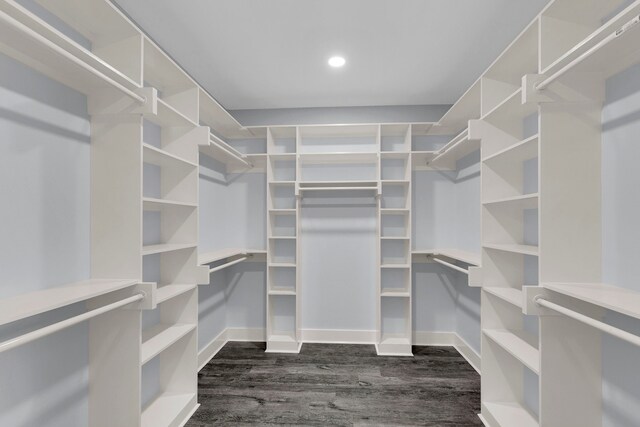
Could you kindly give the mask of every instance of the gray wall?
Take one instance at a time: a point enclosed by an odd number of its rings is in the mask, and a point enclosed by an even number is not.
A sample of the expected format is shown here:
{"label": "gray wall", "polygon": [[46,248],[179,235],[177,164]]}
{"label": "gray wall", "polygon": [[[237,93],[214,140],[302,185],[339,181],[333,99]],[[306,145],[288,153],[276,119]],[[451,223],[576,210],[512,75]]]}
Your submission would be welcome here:
{"label": "gray wall", "polygon": [[[603,281],[640,292],[640,276],[638,268],[640,233],[638,222],[640,215],[640,193],[637,187],[640,177],[638,162],[640,158],[640,145],[638,139],[640,132],[640,64],[613,77],[607,82],[605,106],[603,110],[602,171],[603,198],[602,202],[603,238]],[[603,338],[603,382],[604,408],[603,427],[632,427],[640,424],[640,371],[637,364],[640,359],[640,349],[605,334]],[[608,312],[605,316],[605,321],[640,335],[640,321]]]}
{"label": "gray wall", "polygon": [[[90,204],[90,128],[85,97],[4,56],[0,56],[0,192],[2,206],[0,213],[0,270],[2,274],[0,298],[42,289],[90,277]],[[87,324],[82,324],[0,355],[0,426],[78,426],[87,424],[88,357]],[[83,307],[74,306],[0,328],[0,341],[80,312]]]}

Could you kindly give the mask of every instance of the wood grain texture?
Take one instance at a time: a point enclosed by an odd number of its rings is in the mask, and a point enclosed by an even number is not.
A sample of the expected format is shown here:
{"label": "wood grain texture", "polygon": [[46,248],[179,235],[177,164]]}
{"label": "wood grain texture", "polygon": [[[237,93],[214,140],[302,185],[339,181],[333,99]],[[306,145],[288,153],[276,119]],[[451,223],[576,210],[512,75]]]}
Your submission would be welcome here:
{"label": "wood grain texture", "polygon": [[265,343],[244,343],[230,342],[199,372],[199,400],[201,406],[185,427],[201,427],[215,425],[307,425],[338,426],[371,425],[482,426],[477,415],[480,411],[480,377],[453,347],[414,347],[414,357],[384,357],[376,355],[374,345],[360,345],[304,344],[300,354],[282,354],[264,353]]}

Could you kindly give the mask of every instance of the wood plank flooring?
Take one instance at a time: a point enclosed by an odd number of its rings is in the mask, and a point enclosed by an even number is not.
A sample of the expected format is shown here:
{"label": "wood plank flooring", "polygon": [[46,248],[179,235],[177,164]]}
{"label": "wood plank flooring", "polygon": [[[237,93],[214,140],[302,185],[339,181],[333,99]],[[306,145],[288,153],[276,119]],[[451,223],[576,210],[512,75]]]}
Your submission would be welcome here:
{"label": "wood plank flooring", "polygon": [[480,411],[480,376],[453,347],[414,347],[414,357],[389,357],[377,356],[373,345],[350,345],[304,344],[299,355],[264,353],[265,343],[241,343],[233,342],[226,345],[199,374],[199,401],[201,405],[185,427],[201,427],[215,425],[283,425],[356,426],[373,425],[404,426],[412,425],[435,426],[483,426],[477,415]]}

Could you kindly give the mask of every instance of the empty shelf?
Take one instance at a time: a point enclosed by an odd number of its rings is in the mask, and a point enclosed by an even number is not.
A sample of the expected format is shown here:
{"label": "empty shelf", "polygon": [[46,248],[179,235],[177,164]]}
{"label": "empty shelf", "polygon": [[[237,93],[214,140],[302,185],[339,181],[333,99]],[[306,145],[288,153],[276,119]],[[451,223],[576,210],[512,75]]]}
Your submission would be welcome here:
{"label": "empty shelf", "polygon": [[274,296],[293,296],[297,295],[295,290],[285,289],[273,289],[268,291],[268,294]]}
{"label": "empty shelf", "polygon": [[207,264],[223,260],[231,257],[248,254],[247,250],[238,248],[231,248],[217,251],[209,252],[204,253],[198,256],[198,264],[201,265]]}
{"label": "empty shelf", "polygon": [[520,254],[534,256],[538,256],[539,251],[537,246],[526,245],[512,244],[484,244],[483,246],[484,248]]}
{"label": "empty shelf", "polygon": [[506,165],[522,163],[523,162],[538,157],[538,135],[533,136],[495,153],[483,159],[485,163],[492,165],[502,162]]}
{"label": "empty shelf", "polygon": [[537,427],[539,426],[538,422],[525,408],[518,404],[514,403],[497,403],[483,402],[483,406],[491,417],[494,419],[498,426],[503,427],[509,427],[513,426],[522,427]]}
{"label": "empty shelf", "polygon": [[269,239],[272,240],[296,240],[296,236],[270,236]]}
{"label": "empty shelf", "polygon": [[197,164],[188,161],[178,156],[172,154],[164,150],[145,143],[143,143],[143,162],[162,167],[170,167],[179,164],[192,168],[198,168]]}
{"label": "empty shelf", "polygon": [[240,165],[246,167],[251,167],[254,165],[247,160],[247,156],[239,152],[228,144],[210,133],[209,144],[199,146],[200,152],[227,165]]}
{"label": "empty shelf", "polygon": [[539,373],[539,367],[540,363],[538,350],[535,344],[535,338],[522,331],[516,331],[489,329],[483,329],[483,333],[490,339],[497,344],[514,357],[521,362],[532,371],[537,374]]}
{"label": "empty shelf", "polygon": [[408,269],[412,266],[409,264],[383,264],[382,263],[381,268],[386,269]]}
{"label": "empty shelf", "polygon": [[473,252],[457,249],[427,249],[421,250],[412,250],[412,255],[417,255],[440,256],[453,259],[459,261],[463,262],[467,264],[475,266],[479,266],[481,262],[481,256]]}
{"label": "empty shelf", "polygon": [[640,292],[611,285],[596,283],[545,283],[541,285],[547,289],[574,298],[635,318],[640,319]]}
{"label": "empty shelf", "polygon": [[196,284],[172,284],[168,285],[162,285],[157,288],[157,303],[159,304],[183,294],[196,288]]}
{"label": "empty shelf", "polygon": [[401,208],[380,208],[380,213],[384,215],[404,215],[409,213],[409,209]]}
{"label": "empty shelf", "polygon": [[136,285],[138,280],[91,279],[84,281],[77,282],[6,298],[0,300],[0,325],[5,324],[67,306],[79,302],[84,301],[115,291]]}
{"label": "empty shelf", "polygon": [[288,268],[295,268],[297,264],[293,263],[269,263],[268,265],[269,267]]}
{"label": "empty shelf", "polygon": [[153,211],[158,211],[165,207],[179,207],[196,208],[198,204],[194,203],[183,202],[163,199],[153,198],[143,198],[143,206],[144,210]]}
{"label": "empty shelf", "polygon": [[194,248],[198,246],[195,244],[158,244],[154,245],[149,245],[143,246],[142,253],[143,256],[175,251]]}
{"label": "empty shelf", "polygon": [[268,341],[274,342],[285,343],[294,343],[296,342],[295,335],[293,332],[289,333],[283,332],[279,332],[273,334],[269,336]]}
{"label": "empty shelf", "polygon": [[148,113],[144,115],[145,119],[161,127],[195,127],[199,126],[173,107],[158,97],[157,102],[157,114]]}
{"label": "empty shelf", "polygon": [[377,162],[378,158],[378,152],[327,152],[325,153],[303,153],[298,155],[300,162],[309,164],[340,163],[354,164],[363,163],[370,163]]}
{"label": "empty shelf", "polygon": [[182,425],[187,418],[197,407],[197,397],[196,393],[187,393],[183,394],[173,393],[164,393],[160,395],[142,411],[141,427],[152,427],[168,425],[169,426],[175,426]]}
{"label": "empty shelf", "polygon": [[383,240],[410,240],[410,237],[402,236],[381,236],[380,239]]}
{"label": "empty shelf", "polygon": [[380,295],[383,297],[397,297],[408,298],[411,296],[410,292],[406,291],[395,291],[385,290],[387,291],[382,291]]}
{"label": "empty shelf", "polygon": [[294,214],[298,211],[295,209],[271,209],[270,208],[269,213],[276,215],[287,215]]}
{"label": "empty shelf", "polygon": [[503,122],[520,121],[528,116],[537,112],[538,108],[538,103],[522,103],[522,90],[521,88],[517,90],[485,115],[482,120],[493,122]]}
{"label": "empty shelf", "polygon": [[0,14],[0,41],[0,51],[24,63],[50,77],[83,93],[89,95],[106,88],[111,88],[143,104],[145,98],[136,93],[140,86],[88,50],[78,44],[47,23],[19,5],[11,3]]}
{"label": "empty shelf", "polygon": [[488,201],[483,203],[484,206],[492,207],[505,206],[513,207],[517,207],[521,209],[538,209],[538,193],[534,193],[532,194],[528,194],[509,197]]}
{"label": "empty shelf", "polygon": [[192,331],[196,328],[195,324],[158,324],[142,332],[142,338],[141,363],[143,365]]}
{"label": "empty shelf", "polygon": [[507,287],[483,287],[482,289],[488,293],[505,301],[521,309],[523,305],[523,295],[521,290],[519,289]]}

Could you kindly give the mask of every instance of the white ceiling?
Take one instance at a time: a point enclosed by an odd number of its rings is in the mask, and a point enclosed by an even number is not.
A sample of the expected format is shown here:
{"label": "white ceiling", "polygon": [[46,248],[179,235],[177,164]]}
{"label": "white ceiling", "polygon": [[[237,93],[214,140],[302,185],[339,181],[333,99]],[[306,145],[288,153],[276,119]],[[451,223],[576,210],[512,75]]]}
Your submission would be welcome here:
{"label": "white ceiling", "polygon": [[[549,0],[182,0],[116,0],[119,5],[228,110],[243,109],[436,104],[451,104],[467,89],[496,57],[535,16]],[[330,69],[326,60],[335,53],[345,56],[348,64],[342,69]]]}

